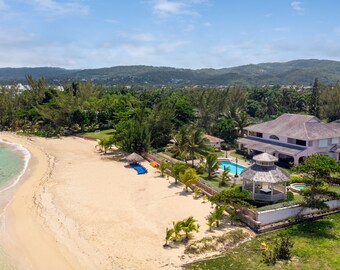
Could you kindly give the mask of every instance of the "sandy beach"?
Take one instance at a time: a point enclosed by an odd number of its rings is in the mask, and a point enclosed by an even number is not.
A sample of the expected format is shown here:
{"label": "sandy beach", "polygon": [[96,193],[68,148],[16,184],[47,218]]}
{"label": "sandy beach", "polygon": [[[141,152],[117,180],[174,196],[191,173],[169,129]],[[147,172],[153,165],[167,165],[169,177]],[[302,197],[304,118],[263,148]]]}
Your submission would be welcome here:
{"label": "sandy beach", "polygon": [[106,159],[95,150],[96,142],[73,137],[54,139],[20,137],[15,135],[2,133],[0,138],[21,144],[29,150],[32,156],[29,162],[29,168],[24,176],[23,182],[15,193],[12,201],[5,211],[4,228],[1,233],[8,251],[14,257],[19,269],[177,269],[192,259],[183,255],[184,245],[170,249],[163,248],[166,227],[171,227],[173,222],[193,215],[202,227],[194,239],[198,239],[209,234],[205,218],[212,210],[209,203],[194,199],[191,193],[187,194],[183,192],[183,185],[173,185],[173,179],[161,178],[158,172],[146,162],[142,163],[150,171],[144,175],[137,175],[133,169],[125,167],[125,163]]}

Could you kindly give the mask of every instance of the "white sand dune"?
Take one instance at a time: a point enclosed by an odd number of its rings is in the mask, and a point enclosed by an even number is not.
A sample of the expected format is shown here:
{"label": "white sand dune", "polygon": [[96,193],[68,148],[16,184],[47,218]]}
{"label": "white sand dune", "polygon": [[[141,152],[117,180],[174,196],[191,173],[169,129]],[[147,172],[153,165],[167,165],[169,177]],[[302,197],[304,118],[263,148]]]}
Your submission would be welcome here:
{"label": "white sand dune", "polygon": [[59,139],[25,138],[9,134],[0,134],[0,138],[22,144],[31,152],[32,156],[23,182],[6,211],[5,229],[2,233],[7,248],[16,260],[19,269],[49,270],[56,269],[180,269],[182,264],[191,259],[183,255],[184,246],[170,249],[163,248],[166,227],[172,227],[172,221],[180,220],[193,215],[198,220],[201,226],[200,232],[194,237],[197,239],[208,234],[205,218],[211,210],[210,205],[194,199],[191,193],[187,194],[183,192],[183,186],[173,184],[173,179],[161,178],[154,168],[150,167],[147,162],[143,163],[150,172],[139,176],[132,168],[126,168],[124,163],[104,159],[95,150],[95,142],[72,137]]}

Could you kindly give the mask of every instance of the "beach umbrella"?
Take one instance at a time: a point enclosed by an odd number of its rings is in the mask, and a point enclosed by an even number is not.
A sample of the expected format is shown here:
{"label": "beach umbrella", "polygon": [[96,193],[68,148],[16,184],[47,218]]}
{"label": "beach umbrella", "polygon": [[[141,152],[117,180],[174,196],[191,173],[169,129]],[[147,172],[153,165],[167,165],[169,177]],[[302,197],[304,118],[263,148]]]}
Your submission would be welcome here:
{"label": "beach umbrella", "polygon": [[140,162],[144,160],[144,158],[138,154],[137,153],[134,153],[130,154],[130,155],[126,157],[126,161],[129,162]]}

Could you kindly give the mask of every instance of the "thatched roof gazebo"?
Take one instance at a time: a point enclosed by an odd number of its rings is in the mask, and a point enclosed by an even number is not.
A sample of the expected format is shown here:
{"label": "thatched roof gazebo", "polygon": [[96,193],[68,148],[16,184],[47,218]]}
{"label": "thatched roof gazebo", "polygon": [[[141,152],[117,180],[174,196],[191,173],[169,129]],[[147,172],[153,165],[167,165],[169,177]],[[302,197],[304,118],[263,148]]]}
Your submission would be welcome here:
{"label": "thatched roof gazebo", "polygon": [[138,154],[134,152],[135,153],[133,153],[129,155],[125,158],[127,162],[140,162],[144,160],[144,158]]}
{"label": "thatched roof gazebo", "polygon": [[276,166],[275,163],[279,160],[275,157],[267,153],[263,153],[253,157],[255,164],[248,168],[243,171],[240,175],[243,179],[243,189],[250,191],[254,200],[264,201],[268,201],[273,202],[286,199],[286,184],[289,180],[289,175],[284,171]]}

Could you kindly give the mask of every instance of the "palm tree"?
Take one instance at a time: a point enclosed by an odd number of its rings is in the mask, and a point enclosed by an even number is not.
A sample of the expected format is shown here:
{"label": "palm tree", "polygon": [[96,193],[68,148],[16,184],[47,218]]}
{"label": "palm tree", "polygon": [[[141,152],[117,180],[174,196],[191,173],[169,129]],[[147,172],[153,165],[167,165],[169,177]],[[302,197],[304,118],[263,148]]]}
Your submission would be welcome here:
{"label": "palm tree", "polygon": [[216,225],[218,228],[219,226],[219,224],[224,215],[224,211],[226,210],[226,206],[216,206],[214,212],[212,213],[215,219]]}
{"label": "palm tree", "polygon": [[212,172],[220,168],[219,167],[218,156],[214,153],[209,153],[207,157],[206,158],[206,166],[208,173],[208,179],[212,178],[211,177]]}
{"label": "palm tree", "polygon": [[193,235],[190,233],[194,231],[198,232],[200,226],[198,225],[200,224],[196,224],[197,222],[191,215],[190,217],[182,221],[182,230],[183,230],[185,234],[185,238],[188,240]]}
{"label": "palm tree", "polygon": [[164,173],[169,166],[169,164],[164,162],[161,162],[158,168],[160,170],[162,178],[163,176],[164,178]]}
{"label": "palm tree", "polygon": [[180,233],[182,230],[183,221],[176,221],[178,222],[173,221],[173,235],[171,236],[171,240],[175,241],[180,239],[181,237]]}
{"label": "palm tree", "polygon": [[186,147],[186,151],[189,155],[189,156],[192,161],[192,167],[194,167],[194,160],[195,158],[199,158],[207,154],[211,149],[206,138],[204,138],[204,134],[202,130],[198,129],[195,129],[191,131],[189,135],[188,140]]}
{"label": "palm tree", "polygon": [[[234,189],[229,189],[223,190],[218,194],[211,196],[210,199],[211,202],[220,205],[222,205],[229,208],[228,211],[235,211],[235,215],[236,213],[236,209],[239,208],[246,207],[251,208],[252,206],[246,201],[251,199],[250,194],[249,192],[245,191],[240,191],[238,187]],[[232,219],[231,222],[232,224]]]}
{"label": "palm tree", "polygon": [[113,144],[111,139],[102,139],[98,141],[98,145],[99,145],[102,151],[104,151],[104,154],[106,154],[108,149],[110,149],[112,147],[112,143]]}
{"label": "palm tree", "polygon": [[165,241],[166,241],[164,245],[164,247],[169,246],[168,243],[168,242],[172,237],[172,236],[174,233],[174,229],[172,229],[166,228],[166,232]]}
{"label": "palm tree", "polygon": [[245,111],[241,109],[237,109],[234,118],[234,120],[236,124],[236,128],[238,133],[238,136],[241,137],[244,135],[244,128],[249,125],[251,124],[251,122],[248,115]]}
{"label": "palm tree", "polygon": [[209,231],[211,231],[213,225],[216,221],[216,219],[213,213],[210,213],[209,217],[208,215],[207,218],[207,223],[206,223],[209,227]]}
{"label": "palm tree", "polygon": [[179,177],[179,174],[185,171],[186,167],[186,165],[180,162],[176,162],[176,163],[172,165],[171,170],[172,173],[175,179],[175,183],[176,185]]}
{"label": "palm tree", "polygon": [[175,157],[178,157],[185,158],[185,154],[187,146],[188,138],[188,128],[184,126],[178,130],[178,132],[173,135],[173,143],[168,144],[168,145],[167,149],[174,154]]}
{"label": "palm tree", "polygon": [[225,186],[228,184],[225,182],[230,181],[230,177],[229,175],[230,171],[230,167],[224,167],[224,169],[220,177],[220,181],[219,185],[221,186]]}
{"label": "palm tree", "polygon": [[185,185],[185,189],[187,193],[188,191],[188,187],[192,184],[196,183],[199,179],[199,176],[197,174],[195,169],[191,168],[187,168],[184,172],[179,173],[179,177],[181,182]]}

